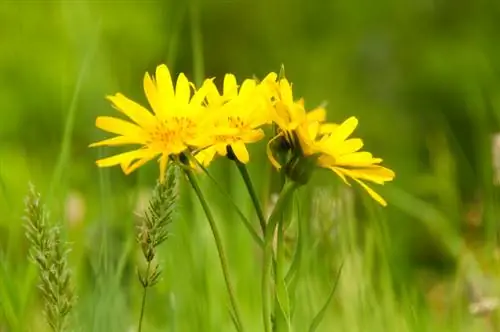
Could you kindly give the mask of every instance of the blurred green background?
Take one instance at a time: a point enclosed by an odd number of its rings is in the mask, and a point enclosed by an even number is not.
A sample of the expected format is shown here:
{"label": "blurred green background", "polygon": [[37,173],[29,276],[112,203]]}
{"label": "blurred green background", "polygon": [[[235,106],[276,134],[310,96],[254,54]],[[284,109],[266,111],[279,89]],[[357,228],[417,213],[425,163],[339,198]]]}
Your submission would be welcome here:
{"label": "blurred green background", "polygon": [[[494,143],[500,117],[500,2],[488,0],[314,1],[205,0],[179,1],[0,1],[0,307],[0,331],[44,331],[36,269],[27,261],[27,245],[21,219],[29,181],[34,183],[48,203],[53,221],[62,222],[72,246],[70,261],[79,298],[73,319],[76,331],[133,331],[138,320],[141,290],[134,271],[140,254],[134,240],[135,211],[144,203],[159,171],[154,161],[128,178],[118,169],[97,169],[94,160],[117,150],[87,148],[88,144],[106,136],[93,126],[97,115],[117,115],[104,97],[118,91],[146,105],[142,87],[143,74],[164,62],[176,73],[185,72],[191,80],[233,73],[239,78],[261,77],[284,64],[297,98],[303,95],[309,108],[327,101],[330,120],[339,122],[354,114],[361,121],[355,135],[364,139],[366,147],[397,173],[395,181],[377,189],[389,202],[388,208],[377,207],[359,188],[345,188],[333,174],[319,172],[297,200],[301,219],[306,225],[306,260],[299,288],[294,324],[296,331],[304,331],[326,298],[341,260],[344,264],[340,283],[319,331],[500,331],[497,309],[482,316],[473,315],[470,305],[494,302],[500,291],[499,213],[500,143]],[[204,217],[188,189],[183,191],[178,219],[171,227],[172,234],[159,255],[164,268],[163,280],[151,293],[146,311],[146,331],[232,331],[226,295],[213,242]],[[205,178],[204,187],[221,224],[239,299],[249,331],[261,331],[259,287],[260,254],[225,200]],[[210,169],[249,216],[255,219],[246,191],[235,169],[226,160],[218,160]],[[272,174],[261,143],[253,147],[250,171],[264,202],[270,200],[269,184]],[[293,226],[290,232],[290,251],[295,247]]]}

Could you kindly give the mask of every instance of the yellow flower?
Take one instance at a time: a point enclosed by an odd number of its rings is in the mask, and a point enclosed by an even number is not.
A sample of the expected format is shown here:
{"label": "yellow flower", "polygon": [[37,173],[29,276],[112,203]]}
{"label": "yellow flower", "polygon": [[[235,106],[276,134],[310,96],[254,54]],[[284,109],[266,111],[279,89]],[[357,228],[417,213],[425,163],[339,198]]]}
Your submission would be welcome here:
{"label": "yellow flower", "polygon": [[372,189],[363,182],[363,180],[369,181],[378,184],[384,184],[384,182],[393,180],[395,173],[391,170],[380,165],[382,159],[373,157],[370,152],[359,151],[363,146],[362,140],[358,138],[348,138],[353,132],[358,124],[358,120],[354,117],[350,117],[340,125],[331,128],[330,132],[319,138],[316,149],[321,153],[318,159],[319,166],[330,169],[336,173],[345,183],[349,185],[347,178],[351,178],[358,183],[369,193],[371,197],[384,206],[387,205],[384,199]]}
{"label": "yellow flower", "polygon": [[118,118],[101,116],[96,119],[96,127],[119,136],[113,137],[90,145],[91,147],[102,146],[113,146],[129,144],[140,145],[137,149],[99,160],[95,163],[100,167],[106,167],[120,165],[125,174],[129,174],[152,159],[159,156],[160,174],[160,179],[163,180],[169,157],[178,155],[192,145],[196,146],[207,144],[204,136],[199,134],[207,129],[201,129],[201,118],[204,112],[203,101],[205,97],[205,90],[201,89],[192,94],[191,89],[192,85],[183,73],[178,76],[175,89],[168,69],[165,65],[161,65],[156,68],[156,77],[152,78],[147,72],[144,78],[144,90],[153,112],[131,100],[119,93],[107,97],[116,109],[128,117],[131,121],[126,121]]}
{"label": "yellow flower", "polygon": [[278,132],[276,136],[270,140],[267,146],[267,153],[270,161],[275,168],[279,169],[282,167],[274,157],[271,150],[271,145],[275,140],[284,139],[292,149],[301,148],[305,155],[309,155],[314,153],[312,145],[314,144],[315,137],[311,140],[308,134],[310,125],[320,123],[326,120],[326,111],[323,107],[319,107],[308,112],[306,112],[303,99],[294,102],[292,90],[292,85],[284,77],[274,84],[274,106],[272,114],[272,118],[278,127]]}
{"label": "yellow flower", "polygon": [[207,96],[207,104],[210,122],[212,126],[211,132],[213,141],[212,145],[199,152],[195,157],[204,165],[208,165],[216,155],[226,156],[229,148],[240,162],[247,163],[250,158],[246,145],[261,140],[264,136],[264,131],[259,127],[270,122],[269,110],[271,106],[267,84],[269,80],[275,80],[275,74],[271,73],[263,82],[259,83],[252,79],[246,79],[238,90],[236,78],[231,74],[227,74],[224,79],[222,94],[220,94],[212,80],[206,80],[203,86],[206,90]]}
{"label": "yellow flower", "polygon": [[268,144],[268,156],[271,162],[278,170],[282,166],[277,162],[272,153],[270,146],[273,141],[279,139],[285,139],[289,149],[292,150],[293,157],[290,161],[297,165],[297,158],[313,158],[318,166],[330,169],[338,175],[345,183],[349,185],[347,178],[351,178],[362,186],[376,201],[385,206],[385,200],[362,181],[368,181],[379,184],[392,180],[395,175],[393,171],[380,165],[382,159],[373,157],[371,153],[359,151],[363,145],[362,139],[352,138],[348,139],[356,127],[359,121],[353,116],[340,125],[324,122],[326,117],[326,109],[319,107],[309,112],[305,110],[303,100],[294,101],[291,84],[285,79],[281,79],[275,86],[275,97],[273,120],[278,127],[278,134]]}

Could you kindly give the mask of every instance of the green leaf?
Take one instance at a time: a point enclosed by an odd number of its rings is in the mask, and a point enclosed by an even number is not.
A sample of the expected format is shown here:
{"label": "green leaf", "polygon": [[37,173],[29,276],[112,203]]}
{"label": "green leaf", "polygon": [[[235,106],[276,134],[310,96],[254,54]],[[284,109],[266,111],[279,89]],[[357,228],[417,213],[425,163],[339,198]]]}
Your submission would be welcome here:
{"label": "green leaf", "polygon": [[284,318],[285,318],[288,329],[289,331],[290,327],[291,316],[290,313],[290,300],[288,291],[285,280],[281,278],[281,279],[277,280],[276,289],[276,295],[279,306]]}

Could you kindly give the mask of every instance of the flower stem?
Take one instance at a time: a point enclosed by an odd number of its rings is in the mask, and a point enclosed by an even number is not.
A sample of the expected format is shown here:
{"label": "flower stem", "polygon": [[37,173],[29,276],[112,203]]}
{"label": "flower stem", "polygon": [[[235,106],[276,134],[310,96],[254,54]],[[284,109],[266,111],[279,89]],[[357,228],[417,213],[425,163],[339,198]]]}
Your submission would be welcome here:
{"label": "flower stem", "polygon": [[264,255],[262,275],[262,288],[263,316],[265,332],[272,332],[271,311],[271,290],[272,276],[273,248],[273,240],[276,227],[282,216],[282,213],[291,195],[300,185],[298,182],[287,182],[281,192],[279,198],[267,224],[266,229],[264,243]]}
{"label": "flower stem", "polygon": [[146,283],[143,282],[143,294],[142,298],[141,309],[138,327],[138,332],[141,332],[142,328],[142,324],[145,310],[146,298],[147,294],[147,290],[149,286],[148,282],[151,265],[151,261],[148,261],[147,267],[146,270],[145,279],[144,279]]}
{"label": "flower stem", "polygon": [[260,204],[259,200],[257,196],[251,180],[247,169],[245,165],[237,160],[234,160],[242,177],[244,181],[251,198],[253,204],[259,219],[260,226],[263,234],[265,234],[266,223],[262,208]]}
{"label": "flower stem", "polygon": [[220,232],[216,224],[210,209],[202,193],[197,180],[190,170],[184,170],[202,206],[211,228],[212,233],[214,238],[224,277],[228,293],[233,310],[236,323],[238,331],[243,331],[243,327],[241,321],[241,317],[240,312],[235,296],[232,284],[230,279],[228,265],[226,256],[223,247]]}

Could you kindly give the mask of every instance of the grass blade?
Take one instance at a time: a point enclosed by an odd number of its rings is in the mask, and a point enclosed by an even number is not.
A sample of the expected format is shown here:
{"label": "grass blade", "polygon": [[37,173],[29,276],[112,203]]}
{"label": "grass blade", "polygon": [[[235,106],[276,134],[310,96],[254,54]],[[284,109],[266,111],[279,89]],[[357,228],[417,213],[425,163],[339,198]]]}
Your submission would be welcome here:
{"label": "grass blade", "polygon": [[327,309],[332,299],[337,287],[340,277],[343,266],[343,262],[339,267],[336,278],[333,285],[328,297],[323,306],[317,314],[310,325],[309,332],[315,332],[318,327],[322,321],[326,312]]}

